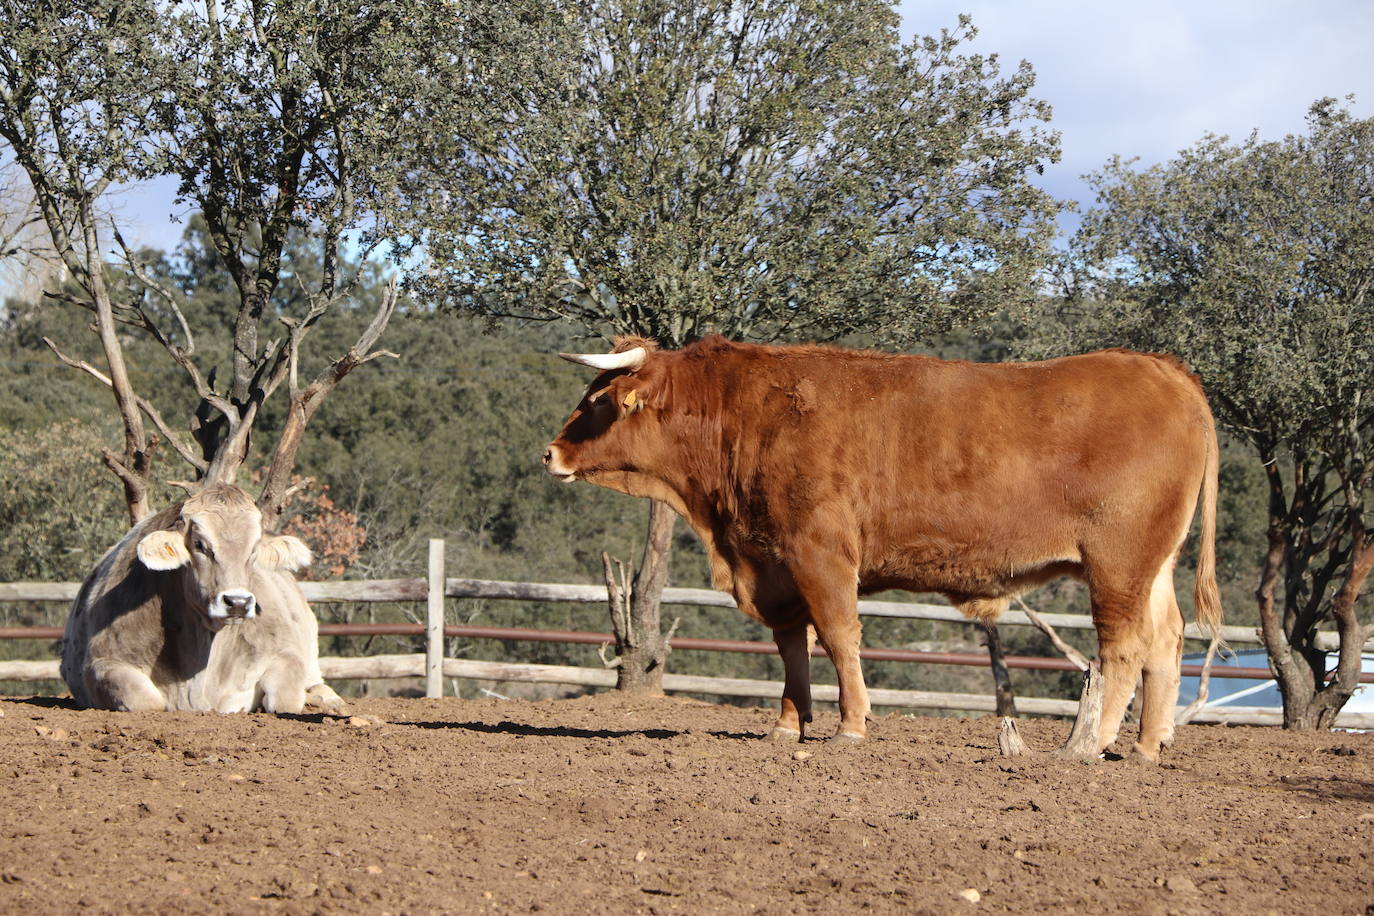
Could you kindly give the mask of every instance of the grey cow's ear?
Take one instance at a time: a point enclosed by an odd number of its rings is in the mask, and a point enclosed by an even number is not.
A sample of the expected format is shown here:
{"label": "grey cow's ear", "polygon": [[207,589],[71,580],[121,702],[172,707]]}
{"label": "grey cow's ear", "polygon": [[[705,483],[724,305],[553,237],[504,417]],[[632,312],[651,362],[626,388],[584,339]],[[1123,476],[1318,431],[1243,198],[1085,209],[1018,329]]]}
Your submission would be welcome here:
{"label": "grey cow's ear", "polygon": [[189,562],[190,556],[185,546],[183,533],[171,530],[158,530],[150,533],[141,539],[137,547],[138,557],[149,570],[164,571],[179,568]]}
{"label": "grey cow's ear", "polygon": [[295,572],[308,567],[314,559],[311,550],[299,539],[293,536],[263,536],[258,549],[257,565],[265,569]]}

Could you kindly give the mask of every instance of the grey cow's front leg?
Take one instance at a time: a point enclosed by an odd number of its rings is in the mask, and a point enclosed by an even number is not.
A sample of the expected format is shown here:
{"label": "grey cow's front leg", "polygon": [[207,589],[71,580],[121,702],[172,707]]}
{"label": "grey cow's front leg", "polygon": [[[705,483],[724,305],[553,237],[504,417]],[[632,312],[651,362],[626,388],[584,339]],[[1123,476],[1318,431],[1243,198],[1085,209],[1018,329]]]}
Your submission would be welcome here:
{"label": "grey cow's front leg", "polygon": [[298,714],[303,711],[306,700],[305,677],[305,665],[301,659],[292,657],[283,657],[271,666],[260,681],[263,710],[272,713]]}

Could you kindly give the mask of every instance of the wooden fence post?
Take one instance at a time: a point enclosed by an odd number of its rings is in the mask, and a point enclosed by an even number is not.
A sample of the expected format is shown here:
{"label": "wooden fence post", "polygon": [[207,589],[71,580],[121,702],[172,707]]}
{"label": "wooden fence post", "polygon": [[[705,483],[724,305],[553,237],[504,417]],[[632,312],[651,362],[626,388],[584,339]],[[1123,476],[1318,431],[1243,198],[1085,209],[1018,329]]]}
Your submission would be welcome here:
{"label": "wooden fence post", "polygon": [[443,635],[445,600],[445,543],[443,539],[428,539],[428,585],[425,670],[426,674],[426,696],[432,698],[443,697]]}

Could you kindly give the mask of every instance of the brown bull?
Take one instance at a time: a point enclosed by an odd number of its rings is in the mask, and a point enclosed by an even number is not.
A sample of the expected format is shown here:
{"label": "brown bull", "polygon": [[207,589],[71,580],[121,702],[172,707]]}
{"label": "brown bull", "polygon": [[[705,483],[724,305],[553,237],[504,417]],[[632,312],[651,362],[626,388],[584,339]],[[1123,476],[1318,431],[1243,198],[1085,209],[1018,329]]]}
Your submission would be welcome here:
{"label": "brown bull", "polygon": [[260,513],[249,496],[237,487],[216,484],[138,523],[98,564],[87,578],[71,608],[63,642],[61,672],[76,701],[85,706],[134,711],[172,709],[300,713],[307,702],[329,712],[345,711],[339,696],[322,681],[318,662],[317,623],[292,573],[310,564],[310,550],[295,537],[263,535]]}
{"label": "brown bull", "polygon": [[611,355],[565,357],[602,370],[543,457],[550,475],[665,501],[687,520],[708,548],[716,586],[732,592],[741,610],[773,629],[787,677],[774,735],[800,737],[810,716],[808,624],[832,657],[840,683],[840,740],[862,739],[870,706],[859,662],[858,595],[891,588],[942,593],[967,615],[993,621],[1013,596],[1063,574],[1079,577],[1089,586],[1105,685],[1098,748],[1114,742],[1137,679],[1143,674],[1143,710],[1137,751],[1152,759],[1172,738],[1184,624],[1171,577],[1201,493],[1202,525],[1196,592],[1197,620],[1216,628],[1222,618],[1213,569],[1218,453],[1212,416],[1198,381],[1174,358],[1115,350],[1036,363],[980,364],[813,346],[757,346],[712,337],[677,351],[659,351],[652,341],[622,338]]}

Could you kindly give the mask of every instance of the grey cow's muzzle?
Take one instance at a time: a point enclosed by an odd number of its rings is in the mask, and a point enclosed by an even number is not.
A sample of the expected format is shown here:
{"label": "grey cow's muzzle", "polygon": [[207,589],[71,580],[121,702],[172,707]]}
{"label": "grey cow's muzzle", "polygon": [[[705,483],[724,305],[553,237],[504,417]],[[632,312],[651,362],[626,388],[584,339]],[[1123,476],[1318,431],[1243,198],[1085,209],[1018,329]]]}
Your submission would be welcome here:
{"label": "grey cow's muzzle", "polygon": [[212,619],[237,620],[251,619],[256,616],[256,598],[251,592],[244,590],[227,590],[217,594],[210,604],[209,615]]}

